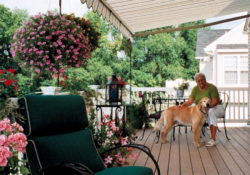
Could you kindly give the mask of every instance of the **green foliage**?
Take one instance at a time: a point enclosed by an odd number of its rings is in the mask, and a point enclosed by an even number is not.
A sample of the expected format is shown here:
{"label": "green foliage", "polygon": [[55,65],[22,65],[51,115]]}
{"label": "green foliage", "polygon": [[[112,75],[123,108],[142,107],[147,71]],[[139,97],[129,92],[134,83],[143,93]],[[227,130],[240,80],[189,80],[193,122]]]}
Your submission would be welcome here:
{"label": "green foliage", "polygon": [[42,87],[47,86],[55,86],[55,82],[51,79],[45,79],[44,81],[40,82],[41,86],[44,86]]}
{"label": "green foliage", "polygon": [[8,69],[12,68],[16,70],[17,73],[20,73],[21,71],[16,62],[14,62],[10,53],[10,48],[7,46],[10,44],[13,37],[13,33],[15,33],[17,28],[19,28],[24,20],[27,18],[28,14],[29,13],[25,10],[17,9],[16,7],[11,13],[10,9],[5,7],[1,4],[0,5],[0,53],[0,69],[4,69],[2,68]]}
{"label": "green foliage", "polygon": [[87,87],[88,83],[87,83],[89,80],[89,74],[85,69],[81,68],[77,69],[70,69],[67,71],[67,75],[64,76],[59,83],[60,86],[62,86],[62,91],[66,91],[71,93],[72,94],[79,94],[78,90],[79,91],[84,91],[90,89]]}
{"label": "green foliage", "polygon": [[18,84],[17,84],[19,89],[18,90],[18,96],[21,97],[27,94],[30,94],[31,90],[30,85],[31,85],[31,81],[29,77],[25,76],[22,74],[18,74],[16,75],[18,78]]}
{"label": "green foliage", "polygon": [[132,118],[137,118],[144,122],[145,121],[144,108],[142,104],[143,103],[137,104],[134,103],[134,104],[127,106],[127,117],[131,122]]}

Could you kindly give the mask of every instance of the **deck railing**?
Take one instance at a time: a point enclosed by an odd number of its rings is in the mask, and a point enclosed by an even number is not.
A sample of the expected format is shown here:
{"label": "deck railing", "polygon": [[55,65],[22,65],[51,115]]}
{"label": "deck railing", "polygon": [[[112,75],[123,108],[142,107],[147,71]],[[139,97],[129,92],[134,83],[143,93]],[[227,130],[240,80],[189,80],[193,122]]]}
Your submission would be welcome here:
{"label": "deck railing", "polygon": [[[249,109],[248,102],[249,92],[248,88],[236,88],[222,87],[217,88],[220,92],[224,92],[228,94],[229,96],[229,103],[226,112],[226,122],[248,122],[249,120]],[[139,87],[141,88],[132,87],[131,95],[131,99],[137,103],[139,102],[139,93],[143,93],[148,92],[146,93],[152,92],[161,91],[165,94],[165,98],[166,97],[176,96],[176,92],[171,88],[157,88]],[[188,97],[191,92],[191,90],[190,89],[185,91],[184,97]]]}
{"label": "deck railing", "polygon": [[[229,122],[234,123],[240,122],[245,123],[250,121],[249,112],[249,104],[248,106],[249,100],[249,88],[238,88],[222,87],[217,88],[220,92],[224,92],[228,94],[229,96],[229,102],[228,106],[226,110],[226,122],[229,123]],[[161,92],[162,97],[167,98],[167,97],[171,98],[171,96],[176,96],[176,91],[172,88],[164,88],[138,87],[132,87],[131,90],[131,96],[129,93],[129,86],[126,90],[126,95],[124,95],[124,100],[127,104],[132,103],[138,103],[142,100],[139,97],[139,93],[143,94],[144,93],[150,93],[162,91]],[[105,90],[103,89],[97,89],[97,91],[103,95],[104,98],[105,96]],[[184,96],[184,97],[188,97],[191,92],[191,89],[185,91]],[[104,100],[102,99],[97,99],[99,100],[93,104],[104,104]],[[108,108],[102,112],[106,113],[104,114],[109,114],[112,112]],[[123,112],[119,112],[119,117],[123,116]],[[152,96],[151,98],[149,94],[147,97],[148,99],[152,100]],[[163,109],[167,107],[167,106],[166,102],[164,107],[163,105]],[[170,106],[175,104],[171,103],[170,102]],[[115,110],[116,109],[113,109],[113,114]],[[152,101],[151,104],[152,106]],[[99,113],[98,116],[100,115]]]}

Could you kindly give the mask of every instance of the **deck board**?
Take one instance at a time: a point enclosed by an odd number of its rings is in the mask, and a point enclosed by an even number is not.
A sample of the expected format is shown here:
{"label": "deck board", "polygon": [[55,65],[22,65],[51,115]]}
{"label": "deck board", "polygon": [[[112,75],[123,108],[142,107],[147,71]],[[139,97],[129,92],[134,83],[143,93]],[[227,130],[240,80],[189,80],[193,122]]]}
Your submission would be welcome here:
{"label": "deck board", "polygon": [[172,138],[171,140],[172,133],[170,134],[168,134],[167,139],[168,140],[170,141],[165,144],[161,144],[159,140],[159,143],[157,143],[162,145],[161,148],[159,157],[158,161],[158,165],[160,169],[162,175],[163,174],[168,174],[169,164],[169,159],[171,150],[171,146]]}
{"label": "deck board", "polygon": [[[174,142],[172,138],[171,150],[170,154],[169,167],[168,174],[171,175],[179,175],[180,173],[180,168],[176,168],[176,167],[180,167],[180,155],[179,150],[180,152],[179,143],[179,133],[177,132],[175,132],[175,138]],[[171,131],[169,134],[171,133],[171,137],[172,136],[172,132]]]}
{"label": "deck board", "polygon": [[246,174],[250,172],[250,167],[247,162],[242,156],[239,152],[239,150],[235,149],[236,148],[232,145],[232,141],[228,141],[226,137],[221,133],[219,133],[218,132],[217,137],[228,152],[234,159],[235,162],[239,167],[244,174]]}
{"label": "deck board", "polygon": [[188,130],[187,134],[187,138],[190,154],[191,161],[193,170],[193,174],[196,175],[205,175],[205,172],[202,162],[198,148],[195,147],[193,143],[193,132],[189,132]]}
{"label": "deck board", "polygon": [[[217,132],[216,137],[216,146],[212,147],[207,147],[204,145],[199,148],[196,148],[193,143],[193,133],[188,130],[186,134],[184,128],[181,128],[181,136],[176,128],[175,139],[177,140],[173,141],[172,136],[172,130],[167,137],[169,141],[165,144],[155,143],[157,139],[154,132],[152,134],[153,128],[146,129],[145,135],[141,142],[138,138],[136,142],[147,146],[151,149],[152,154],[158,163],[162,175],[202,175],[208,174],[219,175],[238,175],[249,174],[250,170],[250,128],[238,127],[227,127],[228,135],[231,140],[227,140],[223,127],[220,127],[221,132]],[[136,149],[132,152],[140,154],[138,159],[130,159],[131,165],[140,166],[144,166],[152,168],[156,175],[158,175],[153,161],[145,154]],[[210,131],[206,130],[203,140],[206,142],[210,140]],[[142,133],[142,129],[137,132],[139,138]]]}
{"label": "deck board", "polygon": [[[216,165],[219,172],[219,174],[227,174],[238,175],[243,174],[242,170],[240,169],[235,161],[231,155],[218,138],[218,135],[222,133],[218,132],[217,131],[216,140],[217,143],[215,147],[208,147],[208,149],[214,149],[215,151],[214,155],[213,153],[212,155],[217,158],[215,158],[214,161],[216,161],[215,165]],[[210,133],[208,130],[207,133],[210,137]]]}

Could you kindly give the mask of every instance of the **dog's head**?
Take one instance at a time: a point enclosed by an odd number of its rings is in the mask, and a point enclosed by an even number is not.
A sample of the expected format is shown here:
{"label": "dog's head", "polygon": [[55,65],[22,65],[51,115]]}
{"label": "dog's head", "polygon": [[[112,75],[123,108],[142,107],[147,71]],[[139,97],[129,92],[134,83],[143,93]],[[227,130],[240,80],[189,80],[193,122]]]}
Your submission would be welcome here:
{"label": "dog's head", "polygon": [[212,102],[210,98],[206,97],[205,97],[201,99],[198,104],[199,108],[199,109],[203,110],[208,111],[212,104]]}

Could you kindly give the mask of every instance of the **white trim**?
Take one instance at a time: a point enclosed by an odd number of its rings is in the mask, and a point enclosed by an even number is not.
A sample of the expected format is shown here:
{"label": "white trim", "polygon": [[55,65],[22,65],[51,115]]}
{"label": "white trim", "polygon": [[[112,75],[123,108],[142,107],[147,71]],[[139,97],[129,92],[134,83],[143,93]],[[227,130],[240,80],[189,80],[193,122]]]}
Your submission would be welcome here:
{"label": "white trim", "polygon": [[241,28],[243,28],[243,26],[245,22],[243,22],[237,26],[223,35],[213,42],[207,46],[205,47],[204,52],[205,50],[208,51],[212,51],[216,49],[216,45],[223,40],[231,35],[236,31]]}
{"label": "white trim", "polygon": [[[248,34],[249,26],[250,26],[250,22],[249,18],[246,18],[245,23],[243,30],[245,34]],[[248,14],[250,14],[250,11],[248,11]]]}
{"label": "white trim", "polygon": [[205,57],[207,56],[203,57],[195,57],[195,59],[201,59],[199,60],[204,59],[207,58]]}
{"label": "white trim", "polygon": [[[248,49],[217,49],[217,52],[244,52],[248,52]],[[236,54],[237,54],[238,53],[236,53]]]}

